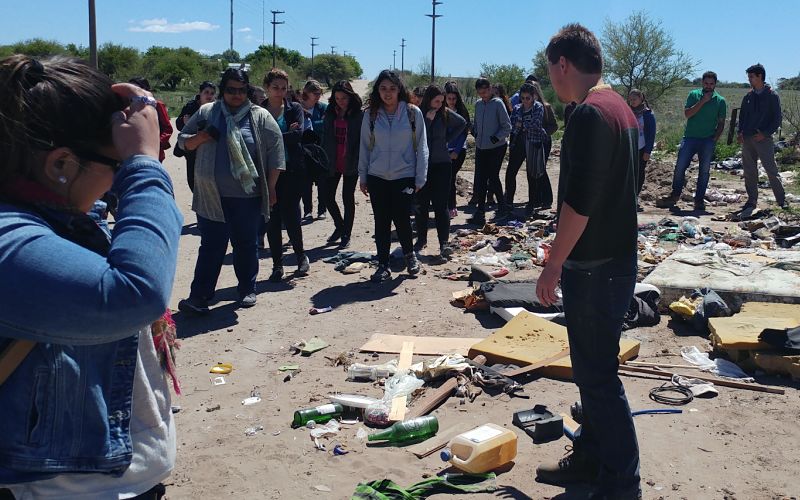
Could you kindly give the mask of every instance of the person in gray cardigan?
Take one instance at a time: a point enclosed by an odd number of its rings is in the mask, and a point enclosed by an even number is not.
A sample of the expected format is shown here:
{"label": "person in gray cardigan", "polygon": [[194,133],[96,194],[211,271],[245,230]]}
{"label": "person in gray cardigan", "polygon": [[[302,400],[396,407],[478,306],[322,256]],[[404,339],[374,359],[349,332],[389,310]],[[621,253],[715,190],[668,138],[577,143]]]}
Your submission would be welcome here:
{"label": "person in gray cardigan", "polygon": [[394,223],[404,253],[408,274],[415,275],[419,273],[420,267],[413,250],[410,216],[413,197],[427,182],[428,151],[424,118],[418,107],[408,104],[408,91],[399,76],[393,71],[383,70],[375,80],[368,101],[368,106],[362,121],[358,172],[361,191],[371,199],[375,223],[375,235],[379,266],[372,278],[373,283],[390,280],[389,253],[391,241],[391,224]]}
{"label": "person in gray cardigan", "polygon": [[433,204],[439,245],[439,258],[445,259],[452,255],[452,249],[448,246],[450,223],[448,207],[452,169],[448,143],[458,137],[466,128],[466,120],[454,111],[450,110],[444,105],[445,93],[438,85],[432,84],[426,88],[421,105],[421,110],[425,118],[425,122],[429,153],[429,164],[426,184],[418,195],[418,208],[416,219],[417,240],[415,246],[415,251],[420,251],[427,245],[427,238],[429,214],[429,204]]}
{"label": "person in gray cardigan", "polygon": [[270,209],[276,202],[276,185],[280,172],[285,170],[283,139],[277,123],[265,109],[251,104],[247,97],[249,79],[245,71],[230,68],[224,72],[219,88],[221,98],[215,102],[203,105],[186,123],[178,138],[178,145],[186,151],[196,151],[195,178],[192,206],[197,215],[197,225],[202,237],[189,297],[179,302],[180,311],[196,314],[209,313],[208,304],[214,293],[229,241],[233,248],[233,265],[238,281],[239,303],[241,307],[253,307],[257,301],[255,285],[258,272],[258,234],[261,223],[269,219]]}
{"label": "person in gray cardigan", "polygon": [[[327,240],[328,244],[339,243],[339,248],[347,248],[350,243],[355,214],[355,191],[358,180],[358,169],[361,129],[363,116],[361,99],[348,81],[342,80],[333,85],[329,104],[326,109],[323,119],[323,147],[328,158],[328,177],[323,184],[325,188],[325,206],[330,214],[335,226],[334,232]],[[342,197],[344,212],[344,218],[335,199],[339,183],[343,178]]]}
{"label": "person in gray cardigan", "polygon": [[474,84],[480,98],[476,103],[472,130],[475,137],[476,151],[475,161],[476,175],[475,195],[477,200],[477,211],[467,222],[481,226],[485,224],[485,209],[487,189],[494,195],[498,203],[498,218],[507,216],[511,211],[505,202],[502,186],[499,175],[502,164],[508,145],[508,140],[511,130],[511,124],[509,115],[505,105],[501,99],[492,96],[490,80],[483,78],[478,78]]}

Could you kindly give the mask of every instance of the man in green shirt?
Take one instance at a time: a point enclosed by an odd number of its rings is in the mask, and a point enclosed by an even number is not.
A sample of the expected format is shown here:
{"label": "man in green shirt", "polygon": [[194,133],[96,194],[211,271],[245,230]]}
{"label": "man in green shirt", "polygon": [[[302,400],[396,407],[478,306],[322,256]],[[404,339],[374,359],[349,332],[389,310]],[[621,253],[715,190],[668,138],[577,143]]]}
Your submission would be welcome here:
{"label": "man in green shirt", "polygon": [[715,145],[724,130],[727,107],[725,99],[715,91],[718,76],[712,71],[707,71],[702,76],[702,88],[693,90],[689,94],[686,101],[684,113],[687,121],[683,138],[680,145],[674,173],[671,194],[658,202],[658,206],[671,209],[679,199],[685,183],[685,173],[696,153],[699,159],[699,169],[697,185],[694,201],[694,211],[705,211],[704,195],[709,182],[711,161],[714,155]]}

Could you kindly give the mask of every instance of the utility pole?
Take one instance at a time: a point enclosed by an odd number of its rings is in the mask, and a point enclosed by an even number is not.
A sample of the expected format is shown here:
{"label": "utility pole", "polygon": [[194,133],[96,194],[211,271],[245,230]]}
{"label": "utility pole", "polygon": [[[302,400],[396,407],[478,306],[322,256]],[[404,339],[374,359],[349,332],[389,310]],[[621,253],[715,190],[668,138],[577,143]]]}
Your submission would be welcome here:
{"label": "utility pole", "polygon": [[405,42],[406,40],[407,39],[402,38],[401,49],[401,75],[404,71],[404,50],[406,46]]}
{"label": "utility pole", "polygon": [[276,25],[286,23],[282,21],[276,21],[276,15],[285,13],[283,11],[271,10],[272,16],[273,14],[273,19],[271,23],[273,27],[272,56],[272,67],[275,68],[276,66]]}
{"label": "utility pole", "polygon": [[234,41],[234,36],[233,31],[234,21],[233,4],[233,0],[231,0],[230,3],[230,50],[233,51]]}
{"label": "utility pole", "polygon": [[98,68],[97,50],[96,29],[95,0],[89,0],[88,4],[89,12],[89,38],[90,60],[91,67]]}
{"label": "utility pole", "polygon": [[432,14],[427,14],[426,16],[432,18],[432,39],[431,62],[431,82],[434,83],[435,73],[435,31],[436,33],[435,25],[436,19],[443,16],[436,14],[436,6],[442,4],[443,2],[432,0]]}
{"label": "utility pole", "polygon": [[331,55],[335,55],[335,51],[333,50],[337,47],[335,46],[331,46]]}
{"label": "utility pole", "polygon": [[262,43],[261,45],[263,46],[265,42],[265,23],[266,25],[265,18],[265,0],[262,0]]}
{"label": "utility pole", "polygon": [[312,79],[314,76],[314,48],[320,44],[315,43],[317,42],[315,41],[319,39],[319,37],[313,37],[312,35],[311,40],[311,75]]}
{"label": "utility pole", "polygon": [[392,66],[393,70],[396,70],[396,50],[397,49],[393,50],[393,64]]}

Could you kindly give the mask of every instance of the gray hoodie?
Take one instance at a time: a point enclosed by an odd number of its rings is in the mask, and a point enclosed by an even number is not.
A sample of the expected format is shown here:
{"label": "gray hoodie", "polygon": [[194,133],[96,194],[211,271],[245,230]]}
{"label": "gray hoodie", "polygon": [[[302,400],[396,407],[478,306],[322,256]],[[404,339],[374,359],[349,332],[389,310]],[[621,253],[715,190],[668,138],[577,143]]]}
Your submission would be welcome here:
{"label": "gray hoodie", "polygon": [[378,111],[374,126],[374,146],[370,151],[370,111],[365,109],[361,130],[360,151],[358,169],[360,182],[366,184],[368,174],[387,180],[393,180],[414,177],[416,187],[422,187],[426,183],[428,162],[428,150],[424,117],[417,106],[411,107],[415,117],[417,148],[415,155],[412,137],[412,128],[408,117],[407,104],[401,100],[391,122],[382,106]]}
{"label": "gray hoodie", "polygon": [[[501,99],[495,97],[485,103],[482,99],[478,100],[475,105],[475,114],[473,122],[473,133],[476,139],[476,148],[481,149],[491,149],[500,147],[506,144],[511,131],[511,125],[510,118],[504,103]],[[491,140],[492,135],[500,140],[493,144]]]}

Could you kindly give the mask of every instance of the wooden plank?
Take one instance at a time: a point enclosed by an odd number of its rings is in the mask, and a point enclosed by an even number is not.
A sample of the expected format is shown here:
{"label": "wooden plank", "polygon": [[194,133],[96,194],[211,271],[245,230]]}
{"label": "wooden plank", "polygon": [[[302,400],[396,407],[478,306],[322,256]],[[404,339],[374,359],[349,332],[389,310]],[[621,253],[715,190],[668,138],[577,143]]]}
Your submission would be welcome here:
{"label": "wooden plank", "polygon": [[[754,391],[759,392],[764,392],[776,394],[785,394],[785,390],[780,388],[750,383],[737,382],[729,380],[712,377],[701,376],[696,374],[677,374],[689,378],[694,378],[711,382],[717,385],[721,386]],[[676,374],[668,371],[650,369],[646,368],[620,365],[618,370],[654,375],[671,377]]]}
{"label": "wooden plank", "polygon": [[451,439],[460,434],[469,430],[471,426],[463,421],[454,425],[442,429],[434,436],[421,443],[404,448],[408,451],[412,453],[420,459],[426,457],[443,448],[449,443]]}
{"label": "wooden plank", "polygon": [[692,365],[678,364],[671,364],[659,363],[636,361],[628,361],[624,364],[631,366],[635,366],[665,368],[678,368],[685,369],[700,370],[702,367]]}
{"label": "wooden plank", "polygon": [[[406,413],[407,395],[393,397],[391,407],[388,417],[390,421],[403,421]],[[412,356],[414,348],[414,342],[403,342],[398,362],[397,371],[398,373],[402,373],[408,370],[411,365]]]}
{"label": "wooden plank", "polygon": [[569,348],[564,348],[562,351],[550,357],[535,363],[521,367],[516,369],[503,372],[502,374],[508,377],[513,378],[525,374],[533,372],[537,370],[569,356],[570,352]]}
{"label": "wooden plank", "polygon": [[424,337],[393,335],[375,333],[366,343],[360,347],[360,352],[400,353],[404,342],[414,342],[414,355],[440,355],[457,353],[466,356],[471,346],[483,340],[482,338],[446,337]]}
{"label": "wooden plank", "polygon": [[565,434],[571,439],[574,439],[574,435],[581,426],[569,415],[565,413],[559,413],[562,417],[564,430]]}
{"label": "wooden plank", "polygon": [[[447,380],[439,387],[433,390],[426,392],[417,402],[407,415],[409,419],[421,416],[426,415],[437,407],[451,395],[458,385],[456,377],[452,377]],[[479,355],[472,360],[477,363],[482,364],[486,363],[486,357]]]}

